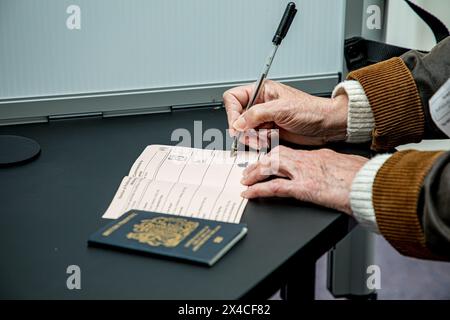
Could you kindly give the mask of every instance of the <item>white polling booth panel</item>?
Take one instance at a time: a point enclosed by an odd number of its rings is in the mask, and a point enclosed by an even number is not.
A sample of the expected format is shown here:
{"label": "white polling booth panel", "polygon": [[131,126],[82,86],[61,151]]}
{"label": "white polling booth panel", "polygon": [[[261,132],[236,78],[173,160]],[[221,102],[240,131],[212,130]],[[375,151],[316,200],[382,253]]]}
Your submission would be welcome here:
{"label": "white polling booth panel", "polygon": [[[255,81],[271,48],[271,41],[288,1],[260,0],[73,0],[0,0],[0,124],[46,121],[52,117],[69,115],[97,113],[103,116],[159,112],[175,107],[220,103],[223,91],[235,85]],[[287,36],[281,45],[268,78],[284,81],[309,92],[319,94],[329,93],[338,81],[342,70],[344,33],[345,0],[296,0],[298,12]]]}

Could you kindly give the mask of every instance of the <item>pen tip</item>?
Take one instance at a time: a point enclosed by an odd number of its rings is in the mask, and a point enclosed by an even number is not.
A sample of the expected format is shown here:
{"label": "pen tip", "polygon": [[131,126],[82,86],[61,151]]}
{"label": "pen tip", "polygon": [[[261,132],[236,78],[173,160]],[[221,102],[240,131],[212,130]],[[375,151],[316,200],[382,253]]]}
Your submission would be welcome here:
{"label": "pen tip", "polygon": [[236,155],[237,149],[237,139],[238,138],[234,137],[233,142],[231,147],[230,156],[230,157],[234,157]]}

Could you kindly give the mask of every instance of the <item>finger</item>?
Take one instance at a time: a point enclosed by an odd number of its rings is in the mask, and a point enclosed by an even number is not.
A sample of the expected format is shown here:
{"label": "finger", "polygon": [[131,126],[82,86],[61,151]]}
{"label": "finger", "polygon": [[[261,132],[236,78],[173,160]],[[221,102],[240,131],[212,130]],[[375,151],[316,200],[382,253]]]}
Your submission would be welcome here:
{"label": "finger", "polygon": [[269,154],[261,155],[259,160],[253,163],[246,168],[243,172],[243,176],[247,176],[248,175],[254,170],[261,166],[265,166],[266,164],[270,163],[270,152]]}
{"label": "finger", "polygon": [[250,170],[246,173],[244,173],[242,178],[240,182],[244,185],[249,186],[266,179],[270,176],[271,176],[270,172],[267,170],[270,170],[270,167],[266,167],[265,165],[260,162],[258,162],[255,167]]}
{"label": "finger", "polygon": [[250,98],[251,91],[253,85],[247,85],[245,86],[236,87],[226,91],[223,95],[223,102],[227,113],[227,117],[230,130],[230,134],[236,133],[232,125],[242,112],[244,108],[247,104]]}
{"label": "finger", "polygon": [[269,129],[267,135],[267,147],[276,148],[278,145],[279,147],[280,139],[280,130],[278,129]]}
{"label": "finger", "polygon": [[[256,150],[266,150],[272,145],[278,145],[279,139],[277,129],[261,129],[261,128],[257,130],[251,129],[244,132],[240,132],[239,138],[239,142],[243,145],[247,145]],[[236,137],[238,134],[236,131]],[[271,126],[271,124],[267,124]]]}
{"label": "finger", "polygon": [[250,135],[245,135],[245,144],[249,146],[249,147],[253,149],[258,150],[259,148],[258,136],[255,134],[248,134]]}
{"label": "finger", "polygon": [[289,168],[293,167],[290,159],[286,158],[280,160],[278,156],[268,156],[263,158],[255,164],[255,166],[251,167],[244,171],[243,176],[241,183],[245,185],[252,185],[256,183],[264,180],[268,178],[269,176],[274,175],[285,178],[292,178],[292,174],[289,172]]}
{"label": "finger", "polygon": [[275,100],[264,103],[257,104],[252,107],[242,114],[238,118],[233,124],[233,128],[239,131],[243,131],[256,128],[260,125],[265,123],[274,121],[276,113],[280,111],[280,100]]}
{"label": "finger", "polygon": [[246,131],[241,135],[243,138],[244,143],[254,149],[259,150],[263,148],[267,149],[268,141],[268,133],[266,129],[256,130],[253,129]]}
{"label": "finger", "polygon": [[251,171],[248,175],[244,176],[241,180],[241,183],[244,185],[250,186],[267,179],[269,177],[273,175],[284,178],[288,178],[288,176],[285,171],[281,170],[282,171],[274,170],[269,166],[267,167],[259,167]]}
{"label": "finger", "polygon": [[[245,151],[245,147],[243,146],[249,146],[249,147],[257,150],[258,148],[257,138],[256,135],[249,130],[249,131],[240,134],[238,142],[239,140],[240,145],[238,145],[238,150],[241,151]],[[235,135],[238,136],[238,135],[237,131]]]}
{"label": "finger", "polygon": [[258,161],[251,164],[243,171],[243,176],[250,174],[250,172],[254,170],[259,166],[264,165],[262,166],[267,166],[271,164],[274,158],[278,160],[280,156],[281,151],[284,155],[288,153],[287,150],[293,150],[284,146],[278,146],[273,149],[267,154],[265,154],[261,155],[259,160]]}
{"label": "finger", "polygon": [[[238,150],[244,150],[244,148],[240,148],[240,147],[246,145],[253,149],[258,150],[263,149],[263,148],[267,149],[268,143],[267,130],[263,129],[264,130],[259,130],[257,131],[253,129],[243,132],[239,135],[239,141],[241,145],[241,146],[238,146]],[[236,135],[238,135],[237,132]]]}
{"label": "finger", "polygon": [[274,179],[269,181],[256,184],[249,187],[248,189],[241,193],[242,197],[249,199],[260,197],[290,197],[292,193],[292,181],[285,179],[280,178]]}

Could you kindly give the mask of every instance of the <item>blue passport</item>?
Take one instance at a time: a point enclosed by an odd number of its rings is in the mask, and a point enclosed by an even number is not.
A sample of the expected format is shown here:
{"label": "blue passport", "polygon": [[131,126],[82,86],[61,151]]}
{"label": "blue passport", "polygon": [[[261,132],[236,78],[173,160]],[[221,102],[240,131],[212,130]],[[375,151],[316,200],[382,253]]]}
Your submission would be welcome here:
{"label": "blue passport", "polygon": [[237,224],[187,217],[177,216],[153,212],[132,210],[119,219],[113,221],[89,237],[88,244],[92,246],[102,246],[119,249],[136,251],[203,264],[211,266],[216,262],[238,242],[247,232],[246,224]]}

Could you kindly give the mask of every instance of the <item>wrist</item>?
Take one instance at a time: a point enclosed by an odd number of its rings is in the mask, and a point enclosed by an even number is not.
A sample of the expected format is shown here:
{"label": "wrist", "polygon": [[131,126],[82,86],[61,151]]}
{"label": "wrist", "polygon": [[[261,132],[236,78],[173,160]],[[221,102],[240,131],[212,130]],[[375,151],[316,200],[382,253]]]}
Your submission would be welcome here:
{"label": "wrist", "polygon": [[327,142],[336,141],[345,141],[347,134],[347,128],[348,106],[348,96],[344,93],[331,98],[330,101],[329,106],[326,111],[325,123],[325,127],[327,132]]}

